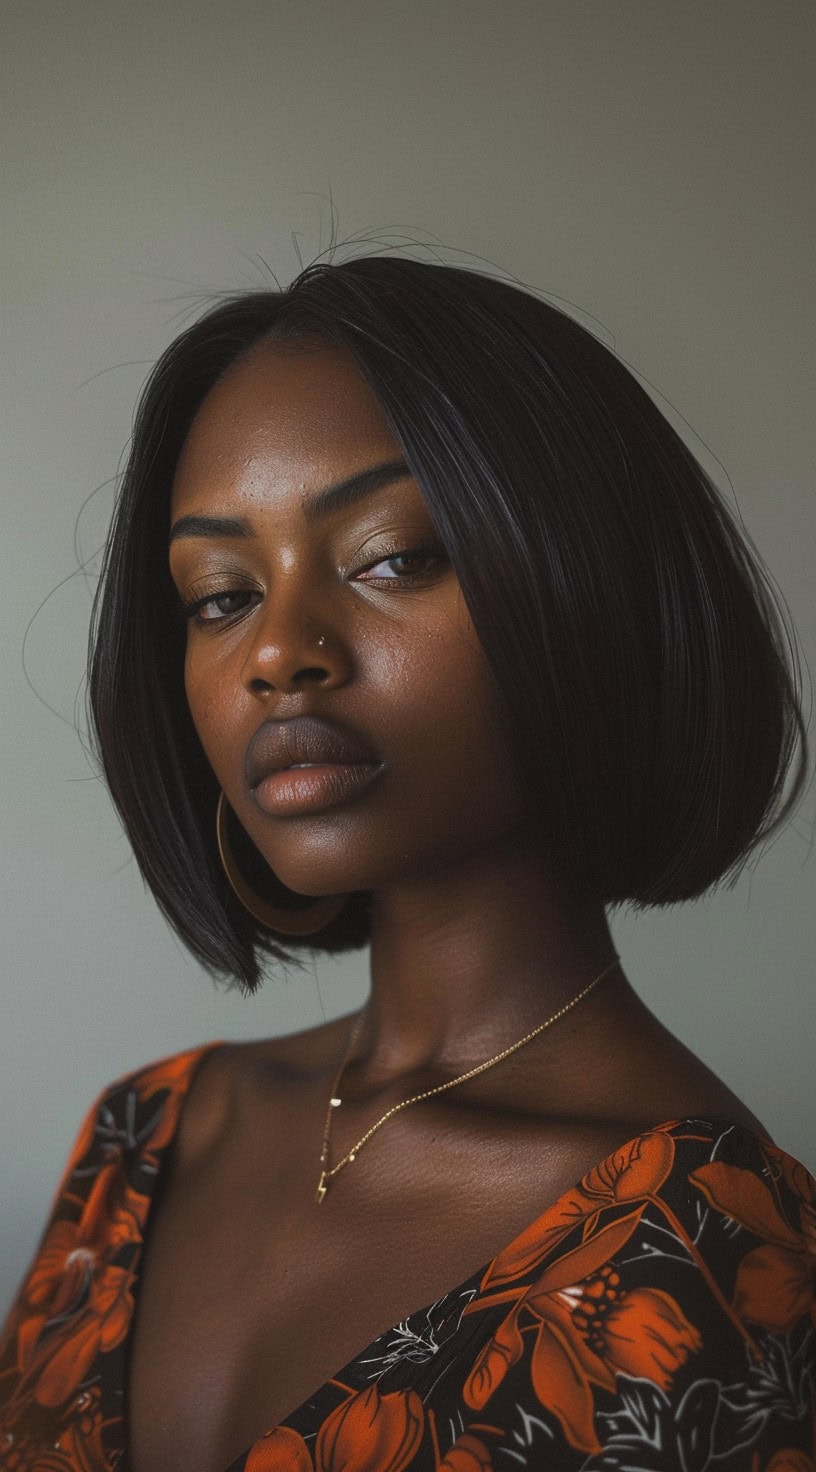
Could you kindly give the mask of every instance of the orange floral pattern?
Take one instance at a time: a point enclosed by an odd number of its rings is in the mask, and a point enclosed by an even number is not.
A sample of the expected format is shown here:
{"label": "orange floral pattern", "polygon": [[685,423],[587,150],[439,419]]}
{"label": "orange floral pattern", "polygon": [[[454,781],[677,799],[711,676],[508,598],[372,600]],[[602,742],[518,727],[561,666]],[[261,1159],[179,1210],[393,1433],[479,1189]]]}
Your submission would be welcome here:
{"label": "orange floral pattern", "polygon": [[196,1064],[208,1050],[196,1049],[160,1062],[107,1088],[87,1114],[72,1149],[39,1248],[0,1337],[0,1467],[3,1472],[114,1472],[122,1456],[123,1433],[121,1373],[133,1311],[138,1262],[161,1155],[169,1144]]}
{"label": "orange floral pattern", "polygon": [[[481,1271],[367,1346],[280,1425],[271,1430],[224,1472],[498,1472],[513,1465],[556,1472],[665,1472],[816,1472],[816,1182],[800,1161],[728,1120],[670,1120],[622,1145],[542,1213]],[[4,1472],[125,1472],[127,1432],[123,1414],[128,1341],[138,1290],[139,1264],[150,1208],[195,1069],[214,1044],[160,1061],[109,1086],[87,1115],[70,1156],[35,1258],[0,1335],[0,1469]]]}

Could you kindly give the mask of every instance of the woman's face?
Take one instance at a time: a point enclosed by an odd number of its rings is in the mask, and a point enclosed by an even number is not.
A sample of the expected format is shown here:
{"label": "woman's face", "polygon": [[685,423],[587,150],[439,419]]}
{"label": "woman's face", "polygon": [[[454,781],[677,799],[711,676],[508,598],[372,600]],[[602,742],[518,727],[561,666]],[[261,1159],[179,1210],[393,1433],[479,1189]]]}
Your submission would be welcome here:
{"label": "woman's face", "polygon": [[[208,760],[239,821],[282,882],[299,893],[316,895],[374,888],[426,875],[506,840],[520,824],[523,809],[494,712],[489,672],[458,583],[415,480],[397,465],[402,455],[375,397],[347,352],[339,347],[264,347],[231,369],[204,401],[183,447],[172,490],[170,564],[178,595],[194,610],[188,620],[185,684],[191,714]],[[303,717],[316,717],[322,730],[352,739],[375,760],[366,767],[314,767],[264,780],[276,763],[308,761],[291,739],[304,729]],[[309,502],[339,482],[381,466],[392,467],[368,493],[320,510]]]}

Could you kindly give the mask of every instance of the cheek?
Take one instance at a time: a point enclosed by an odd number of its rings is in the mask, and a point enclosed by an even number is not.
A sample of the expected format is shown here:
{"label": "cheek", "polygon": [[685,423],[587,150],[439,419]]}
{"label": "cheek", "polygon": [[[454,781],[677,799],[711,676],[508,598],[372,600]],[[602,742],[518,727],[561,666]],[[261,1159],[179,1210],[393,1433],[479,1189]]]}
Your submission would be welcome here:
{"label": "cheek", "polygon": [[505,733],[500,729],[490,668],[472,627],[460,624],[427,631],[424,640],[388,660],[388,668],[377,671],[377,682],[392,692],[389,702],[393,716],[388,720],[396,742],[426,790],[430,786],[446,789],[453,800],[455,791],[471,790],[488,780],[493,788],[500,784],[505,765]]}
{"label": "cheek", "polygon": [[220,683],[215,676],[209,662],[188,653],[185,663],[184,681],[186,698],[194,725],[205,752],[218,775],[219,759],[229,747],[229,732],[235,720],[234,703],[228,699],[225,683]]}

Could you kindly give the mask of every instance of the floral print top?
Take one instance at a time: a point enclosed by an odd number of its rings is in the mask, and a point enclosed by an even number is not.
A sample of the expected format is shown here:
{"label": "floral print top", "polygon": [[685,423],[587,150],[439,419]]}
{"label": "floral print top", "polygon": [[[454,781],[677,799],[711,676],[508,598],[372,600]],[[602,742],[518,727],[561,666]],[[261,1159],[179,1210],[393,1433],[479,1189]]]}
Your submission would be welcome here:
{"label": "floral print top", "polygon": [[[568,1472],[816,1472],[816,1182],[804,1167],[781,1149],[728,1120],[687,1118],[662,1123],[624,1144],[549,1207],[481,1271],[377,1338],[224,1472],[514,1472],[517,1467]],[[87,1115],[64,1173],[41,1243],[0,1337],[0,1467],[10,1472],[126,1472],[126,1363],[142,1249],[154,1194],[192,1076],[212,1044],[144,1067],[107,1088]]]}

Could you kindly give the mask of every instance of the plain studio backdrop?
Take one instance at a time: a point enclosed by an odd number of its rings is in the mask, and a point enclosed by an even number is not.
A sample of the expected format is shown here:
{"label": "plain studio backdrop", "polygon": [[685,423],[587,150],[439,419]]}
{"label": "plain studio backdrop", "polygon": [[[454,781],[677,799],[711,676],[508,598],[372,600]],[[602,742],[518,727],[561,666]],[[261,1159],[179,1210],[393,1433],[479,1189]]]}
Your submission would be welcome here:
{"label": "plain studio backdrop", "polygon": [[[184,953],[146,893],[116,817],[78,737],[85,642],[95,570],[136,397],[151,362],[213,292],[290,281],[335,233],[389,246],[422,242],[445,260],[506,272],[574,312],[634,369],[721,487],[782,588],[802,642],[807,713],[816,644],[814,513],[813,115],[814,11],[808,0],[669,0],[234,0],[228,5],[207,0],[6,0],[4,11],[5,348],[6,426],[2,447],[3,995],[0,1051],[0,1307],[6,1303],[33,1250],[73,1135],[98,1089],[128,1069],[209,1038],[247,1038],[294,1030],[360,1004],[368,977],[365,951],[269,982],[253,1000],[215,986]],[[742,1096],[782,1146],[816,1169],[814,786],[794,820],[738,884],[688,905],[613,918],[625,970],[650,1006]]]}

